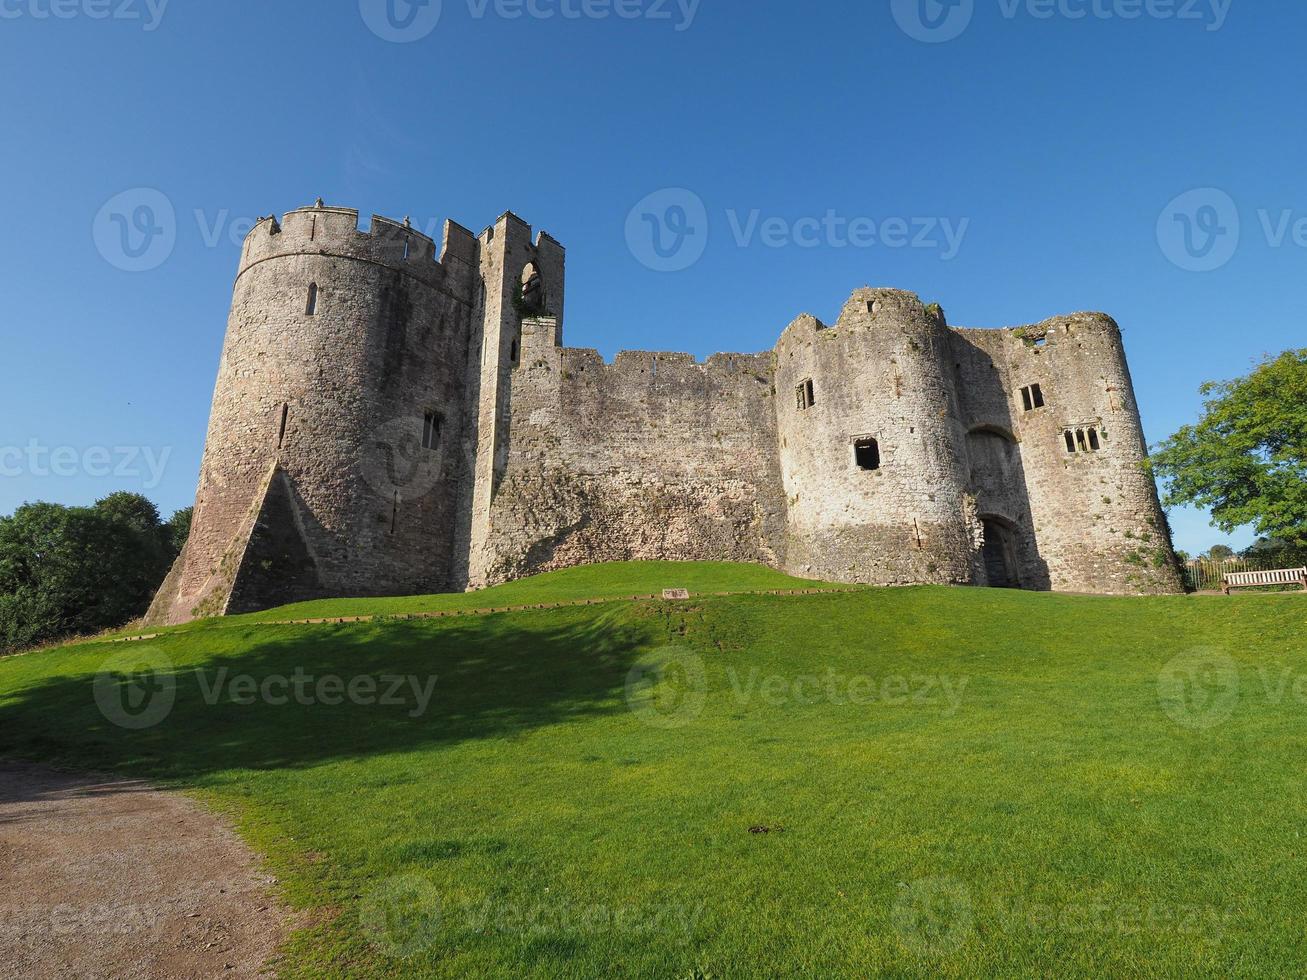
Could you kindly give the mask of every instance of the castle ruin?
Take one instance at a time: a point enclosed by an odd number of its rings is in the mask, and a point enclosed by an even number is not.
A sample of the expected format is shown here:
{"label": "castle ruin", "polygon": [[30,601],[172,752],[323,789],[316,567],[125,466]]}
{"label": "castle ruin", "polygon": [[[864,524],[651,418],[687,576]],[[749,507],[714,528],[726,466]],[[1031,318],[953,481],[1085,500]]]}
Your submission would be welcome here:
{"label": "castle ruin", "polygon": [[377,217],[361,232],[356,211],[319,204],[260,221],[244,243],[213,402],[190,539],[151,607],[151,622],[174,623],[320,597],[421,594],[471,589],[582,563],[632,559],[719,560],[762,563],[801,577],[874,584],[968,584],[1115,594],[1179,592],[1181,585],[1154,481],[1144,466],[1146,446],[1119,329],[1105,314],[1079,313],[1010,329],[956,329],[910,292],[867,287],[853,293],[833,327],[800,315],[765,354],[717,354],[701,364],[687,354],[627,351],[608,365],[595,350],[562,347],[565,248],[509,212],[479,236],[449,221],[440,246],[408,225]]}

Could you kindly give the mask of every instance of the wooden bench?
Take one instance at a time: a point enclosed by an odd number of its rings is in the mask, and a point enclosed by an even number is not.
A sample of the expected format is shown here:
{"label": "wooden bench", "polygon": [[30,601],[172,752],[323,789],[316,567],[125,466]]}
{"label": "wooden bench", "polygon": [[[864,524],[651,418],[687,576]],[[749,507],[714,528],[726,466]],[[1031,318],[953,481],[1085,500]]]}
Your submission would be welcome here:
{"label": "wooden bench", "polygon": [[1307,568],[1257,571],[1227,573],[1223,580],[1223,593],[1230,596],[1232,589],[1269,586],[1300,585],[1307,591]]}

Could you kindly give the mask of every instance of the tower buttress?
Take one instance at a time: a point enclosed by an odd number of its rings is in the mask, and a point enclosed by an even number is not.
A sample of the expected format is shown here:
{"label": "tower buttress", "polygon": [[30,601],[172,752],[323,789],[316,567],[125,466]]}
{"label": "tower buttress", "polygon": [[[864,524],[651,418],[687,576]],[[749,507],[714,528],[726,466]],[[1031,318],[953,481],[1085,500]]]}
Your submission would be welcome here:
{"label": "tower buttress", "polygon": [[[508,211],[480,236],[480,299],[474,317],[480,331],[475,349],[478,355],[469,365],[469,389],[476,399],[475,418],[469,437],[472,479],[466,538],[467,569],[463,569],[463,586],[476,589],[485,583],[484,545],[490,533],[491,503],[506,462],[513,372],[522,359],[522,321],[524,317],[550,317],[556,321],[554,344],[560,344],[565,282],[565,248],[543,231],[533,239],[530,225]],[[524,300],[524,286],[531,284]]]}

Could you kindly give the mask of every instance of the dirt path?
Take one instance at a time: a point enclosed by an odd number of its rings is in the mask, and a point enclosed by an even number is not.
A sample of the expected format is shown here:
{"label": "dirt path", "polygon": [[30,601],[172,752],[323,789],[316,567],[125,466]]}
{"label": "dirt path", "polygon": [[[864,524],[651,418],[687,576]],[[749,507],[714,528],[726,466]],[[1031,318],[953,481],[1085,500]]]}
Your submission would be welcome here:
{"label": "dirt path", "polygon": [[260,874],[250,851],[221,819],[182,796],[157,791],[140,782],[76,775],[0,760],[0,973],[9,978],[253,978],[263,976],[265,964],[287,931],[289,918],[271,896],[272,879]]}

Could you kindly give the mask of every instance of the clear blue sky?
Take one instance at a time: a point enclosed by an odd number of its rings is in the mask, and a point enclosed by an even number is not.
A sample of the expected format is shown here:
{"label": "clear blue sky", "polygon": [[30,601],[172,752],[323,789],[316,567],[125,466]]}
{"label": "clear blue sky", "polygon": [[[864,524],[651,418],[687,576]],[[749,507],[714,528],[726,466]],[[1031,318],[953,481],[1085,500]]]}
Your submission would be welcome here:
{"label": "clear blue sky", "polygon": [[[266,0],[52,0],[9,0],[0,0],[4,207],[0,430],[0,466],[0,514],[34,498],[84,504],[117,488],[143,490],[167,513],[192,502],[243,220],[304,205],[316,198],[425,224],[447,215],[477,231],[510,208],[569,247],[567,343],[612,353],[627,347],[712,352],[765,349],[800,311],[832,319],[853,287],[897,285],[941,303],[956,326],[1006,326],[1082,309],[1106,310],[1123,325],[1149,439],[1156,442],[1197,415],[1201,381],[1243,374],[1261,354],[1304,344],[1307,229],[1281,223],[1307,218],[1302,111],[1307,6],[1296,0],[994,0],[873,0],[833,3],[720,0],[445,0],[438,8],[383,0],[299,4]],[[707,212],[706,249],[688,268],[666,273],[627,237],[627,216],[639,200],[666,187],[689,189]],[[137,187],[158,190],[176,214],[171,252],[125,259],[110,212],[137,222],[140,195],[104,205]],[[910,248],[895,239],[894,219],[947,219],[961,243]],[[1203,514],[1174,513],[1178,546],[1196,551],[1222,540]],[[827,214],[889,233],[859,247],[820,228]],[[56,466],[30,447],[69,448]]]}

